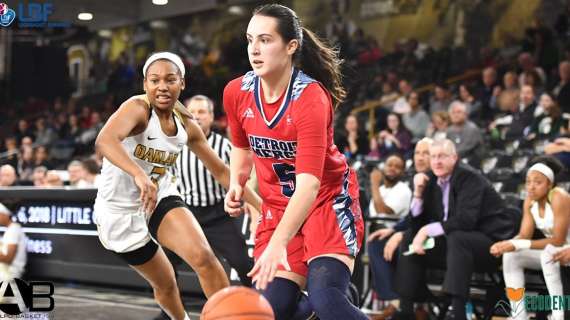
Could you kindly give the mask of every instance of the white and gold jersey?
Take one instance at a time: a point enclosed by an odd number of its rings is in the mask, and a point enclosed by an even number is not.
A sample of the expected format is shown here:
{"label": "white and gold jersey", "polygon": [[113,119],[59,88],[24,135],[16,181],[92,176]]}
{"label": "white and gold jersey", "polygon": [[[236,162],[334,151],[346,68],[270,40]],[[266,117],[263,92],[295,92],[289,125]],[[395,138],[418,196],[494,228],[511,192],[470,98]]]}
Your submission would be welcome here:
{"label": "white and gold jersey", "polygon": [[[175,164],[183,146],[187,144],[188,135],[178,114],[174,112],[173,115],[177,130],[175,136],[168,136],[162,131],[159,119],[153,108],[152,109],[145,94],[130,98],[144,100],[151,110],[150,118],[147,127],[142,133],[125,138],[121,143],[129,155],[146,173],[158,187],[157,202],[168,196],[179,195],[176,185],[176,181],[171,169]],[[136,185],[133,177],[104,158],[96,202],[102,204],[109,210],[127,213],[137,212],[141,210],[140,190]]]}

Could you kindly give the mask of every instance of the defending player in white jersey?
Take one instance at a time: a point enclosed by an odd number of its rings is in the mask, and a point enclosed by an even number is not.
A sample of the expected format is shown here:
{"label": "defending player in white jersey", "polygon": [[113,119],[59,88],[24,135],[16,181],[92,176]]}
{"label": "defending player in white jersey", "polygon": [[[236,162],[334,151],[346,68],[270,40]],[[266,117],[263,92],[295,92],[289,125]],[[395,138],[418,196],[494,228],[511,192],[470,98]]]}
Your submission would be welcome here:
{"label": "defending player in white jersey", "polygon": [[[185,86],[184,79],[185,69],[181,59],[173,53],[162,52],[150,55],[143,68],[145,95],[135,96],[124,102],[103,127],[96,141],[96,147],[104,157],[101,181],[95,204],[96,221],[100,240],[105,248],[116,253],[148,281],[153,288],[155,299],[172,319],[189,319],[181,301],[172,267],[160,245],[174,252],[190,265],[197,274],[204,293],[209,297],[219,290],[229,285],[228,279],[220,263],[213,253],[198,223],[178,194],[175,178],[170,172],[184,144],[188,145],[221,184],[227,189],[229,182],[229,169],[210,147],[200,127],[192,121],[191,116],[177,99]],[[260,199],[256,194],[247,189],[245,200],[260,208]]]}

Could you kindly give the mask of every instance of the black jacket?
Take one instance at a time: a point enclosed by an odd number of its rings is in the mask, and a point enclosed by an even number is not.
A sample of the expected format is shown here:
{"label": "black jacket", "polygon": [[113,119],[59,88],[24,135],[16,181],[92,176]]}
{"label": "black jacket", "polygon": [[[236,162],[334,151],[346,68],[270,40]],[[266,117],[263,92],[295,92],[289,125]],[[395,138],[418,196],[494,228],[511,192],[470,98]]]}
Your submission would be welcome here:
{"label": "black jacket", "polygon": [[437,183],[438,178],[433,173],[429,173],[430,179],[423,194],[423,211],[419,216],[412,219],[412,228],[417,230],[428,223],[435,222],[441,222],[446,235],[458,230],[465,231],[480,231],[494,240],[502,240],[511,238],[515,232],[516,225],[520,215],[517,211],[506,207],[502,199],[485,177],[474,169],[458,161],[453,171],[450,181],[448,219],[443,222],[444,212],[441,189]]}

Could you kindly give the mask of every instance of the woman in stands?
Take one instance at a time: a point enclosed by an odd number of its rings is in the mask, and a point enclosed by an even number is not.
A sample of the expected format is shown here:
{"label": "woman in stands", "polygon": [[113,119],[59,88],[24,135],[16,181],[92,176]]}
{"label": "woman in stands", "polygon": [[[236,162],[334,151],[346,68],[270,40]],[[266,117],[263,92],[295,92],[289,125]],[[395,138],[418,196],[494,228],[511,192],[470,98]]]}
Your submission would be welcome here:
{"label": "woman in stands", "polygon": [[[531,269],[538,270],[542,269],[547,287],[550,295],[563,295],[560,272],[560,265],[553,262],[553,254],[561,250],[563,246],[570,244],[569,221],[568,209],[570,205],[570,197],[566,191],[556,186],[555,176],[564,169],[563,165],[555,158],[548,156],[539,156],[532,161],[526,177],[526,187],[527,195],[524,201],[522,222],[518,235],[513,239],[497,242],[491,247],[490,252],[497,257],[503,255],[503,271],[506,287],[515,288],[523,288],[525,284],[524,277],[524,269]],[[564,315],[563,310],[553,310],[553,320],[563,319]],[[544,234],[544,239],[532,240],[535,230],[539,230]],[[515,317],[519,319],[528,319],[526,311],[524,310]],[[510,303],[515,307],[514,302]]]}
{"label": "woman in stands", "polygon": [[[95,207],[99,238],[105,248],[116,253],[148,281],[153,288],[155,299],[172,319],[189,319],[183,308],[172,266],[158,243],[174,252],[188,263],[197,274],[204,293],[208,296],[229,285],[227,276],[211,249],[198,223],[178,194],[175,179],[170,172],[184,144],[188,144],[190,148],[203,162],[208,169],[226,188],[229,184],[229,170],[210,147],[202,131],[178,100],[179,96],[185,85],[184,80],[185,69],[181,59],[176,55],[166,51],[150,55],[143,68],[145,95],[134,96],[123,103],[103,127],[96,140],[96,147],[104,157],[103,165]],[[245,200],[257,206],[261,205],[259,198],[246,187]]]}
{"label": "woman in stands", "polygon": [[396,152],[408,156],[412,147],[412,134],[403,124],[401,115],[391,112],[387,118],[387,129],[382,131],[377,135],[377,139],[371,141],[371,150],[370,154],[374,155],[378,154],[382,158],[392,153]]}
{"label": "woman in stands", "polygon": [[348,166],[344,157],[332,142],[334,109],[344,98],[345,92],[341,85],[338,54],[323,43],[310,31],[303,27],[295,11],[276,3],[257,7],[249,23],[246,34],[249,60],[253,70],[227,84],[224,93],[224,103],[234,147],[231,154],[231,184],[226,196],[226,210],[231,213],[241,200],[242,188],[250,175],[254,161],[263,202],[260,223],[257,229],[254,255],[257,262],[250,273],[257,288],[261,289],[273,308],[277,319],[295,319],[299,290],[307,282],[310,305],[321,320],[344,319],[367,319],[361,311],[349,302],[345,295],[363,236],[363,222],[358,200],[359,192],[355,174]]}

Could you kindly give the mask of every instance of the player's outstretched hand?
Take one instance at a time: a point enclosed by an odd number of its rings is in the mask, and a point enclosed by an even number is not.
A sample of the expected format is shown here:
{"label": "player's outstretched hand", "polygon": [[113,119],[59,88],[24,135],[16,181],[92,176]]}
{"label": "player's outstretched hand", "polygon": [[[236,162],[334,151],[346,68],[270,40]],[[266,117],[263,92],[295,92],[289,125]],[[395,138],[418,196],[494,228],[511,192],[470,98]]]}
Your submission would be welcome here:
{"label": "player's outstretched hand", "polygon": [[134,177],[135,184],[136,184],[140,191],[140,199],[142,202],[142,206],[145,213],[149,214],[153,212],[156,206],[157,200],[157,187],[151,180],[147,175],[141,174]]}
{"label": "player's outstretched hand", "polygon": [[283,265],[286,271],[291,271],[290,267],[287,261],[287,251],[285,246],[279,245],[274,245],[270,242],[252,269],[248,274],[249,277],[252,277],[252,281],[255,285],[256,289],[261,290],[265,290],[268,284],[275,278],[279,265]]}
{"label": "player's outstretched hand", "polygon": [[230,185],[229,189],[225,196],[224,207],[225,211],[232,217],[236,217],[240,216],[243,212],[244,208],[244,203],[242,199],[243,195],[243,187],[236,185]]}

